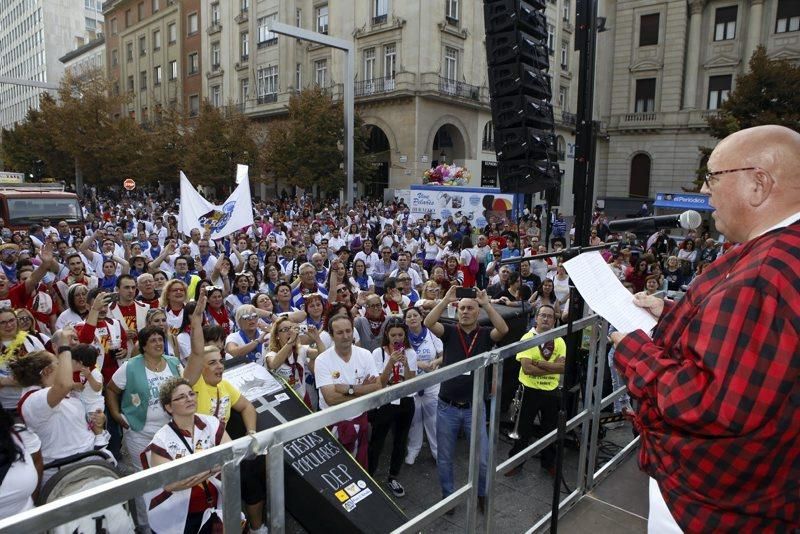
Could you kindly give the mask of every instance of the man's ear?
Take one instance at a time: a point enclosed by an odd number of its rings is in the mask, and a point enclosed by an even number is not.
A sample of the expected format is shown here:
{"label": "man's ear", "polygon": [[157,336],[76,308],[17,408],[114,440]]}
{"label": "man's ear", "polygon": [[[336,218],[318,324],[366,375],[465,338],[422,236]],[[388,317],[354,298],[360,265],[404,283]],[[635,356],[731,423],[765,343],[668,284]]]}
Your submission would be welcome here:
{"label": "man's ear", "polygon": [[751,180],[749,192],[749,204],[754,207],[759,207],[765,202],[773,191],[775,182],[771,175],[766,171],[761,169],[756,169]]}

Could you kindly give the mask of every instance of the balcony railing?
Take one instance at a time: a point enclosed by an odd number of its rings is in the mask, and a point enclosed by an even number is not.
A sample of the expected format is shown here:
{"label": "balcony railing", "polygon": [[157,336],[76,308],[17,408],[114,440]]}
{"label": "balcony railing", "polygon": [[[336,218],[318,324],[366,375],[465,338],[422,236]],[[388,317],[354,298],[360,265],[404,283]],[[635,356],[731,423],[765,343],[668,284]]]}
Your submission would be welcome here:
{"label": "balcony railing", "polygon": [[262,49],[267,47],[276,45],[278,43],[278,39],[279,38],[276,37],[257,43],[257,47],[258,49]]}
{"label": "balcony railing", "polygon": [[624,122],[650,122],[655,121],[657,117],[657,113],[653,112],[640,112],[638,113],[626,114],[624,118]]}
{"label": "balcony railing", "polygon": [[355,96],[359,97],[392,92],[396,89],[396,82],[394,78],[377,78],[375,79],[360,81],[355,83]]}
{"label": "balcony railing", "polygon": [[441,94],[478,101],[480,100],[480,87],[455,80],[452,80],[445,77],[439,76],[439,80],[438,89]]}
{"label": "balcony railing", "polygon": [[388,15],[386,14],[381,14],[383,15],[378,15],[373,17],[372,20],[372,25],[378,25],[386,23],[388,19]]}
{"label": "balcony railing", "polygon": [[269,93],[264,95],[259,95],[256,100],[257,100],[257,104],[262,104],[273,103],[277,102],[277,93]]}
{"label": "balcony railing", "polygon": [[495,149],[495,145],[493,140],[489,140],[485,139],[482,142],[482,150],[485,151],[494,151]]}

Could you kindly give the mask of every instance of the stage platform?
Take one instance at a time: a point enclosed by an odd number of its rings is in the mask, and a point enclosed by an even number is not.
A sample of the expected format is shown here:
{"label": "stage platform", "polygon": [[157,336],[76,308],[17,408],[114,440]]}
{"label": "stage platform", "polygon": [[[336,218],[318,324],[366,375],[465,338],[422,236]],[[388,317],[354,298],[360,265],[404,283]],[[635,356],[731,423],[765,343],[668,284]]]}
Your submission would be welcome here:
{"label": "stage platform", "polygon": [[590,493],[585,496],[570,510],[562,518],[559,524],[559,533],[578,534],[589,532],[593,534],[639,534],[647,532],[648,498],[648,477],[638,469],[636,454],[628,458]]}

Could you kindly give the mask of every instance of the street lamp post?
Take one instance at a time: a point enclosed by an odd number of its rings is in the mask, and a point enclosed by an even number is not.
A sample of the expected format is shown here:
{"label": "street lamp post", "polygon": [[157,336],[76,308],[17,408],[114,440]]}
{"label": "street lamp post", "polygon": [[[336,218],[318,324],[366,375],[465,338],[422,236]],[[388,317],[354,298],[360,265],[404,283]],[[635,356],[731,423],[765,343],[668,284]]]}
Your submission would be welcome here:
{"label": "street lamp post", "polygon": [[354,82],[355,60],[355,47],[353,42],[331,37],[327,35],[307,30],[279,22],[270,22],[268,26],[268,31],[323,45],[345,51],[344,110],[345,134],[345,156],[346,178],[345,201],[350,207],[354,207],[354,121],[355,117],[354,106]]}

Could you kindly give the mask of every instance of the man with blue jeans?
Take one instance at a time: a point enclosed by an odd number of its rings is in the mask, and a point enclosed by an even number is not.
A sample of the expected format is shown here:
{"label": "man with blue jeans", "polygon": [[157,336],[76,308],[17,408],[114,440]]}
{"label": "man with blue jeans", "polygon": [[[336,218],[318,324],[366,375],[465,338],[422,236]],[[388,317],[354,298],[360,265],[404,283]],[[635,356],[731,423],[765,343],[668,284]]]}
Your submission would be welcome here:
{"label": "man with blue jeans", "polygon": [[[442,340],[444,348],[442,365],[450,365],[488,351],[508,333],[509,329],[504,320],[492,306],[485,290],[477,291],[475,298],[463,298],[458,303],[458,315],[457,324],[443,324],[437,321],[450,304],[456,301],[456,286],[451,286],[446,295],[426,317],[424,323],[431,332]],[[453,378],[441,384],[437,410],[437,465],[443,499],[454,492],[454,479],[453,458],[459,431],[463,428],[468,438],[471,432],[473,379],[471,373]],[[486,485],[486,476],[488,448],[488,439],[482,402],[479,416],[481,437],[480,444],[480,465],[478,486],[479,506],[483,512]],[[480,307],[484,308],[493,326],[492,330],[478,325]]]}

